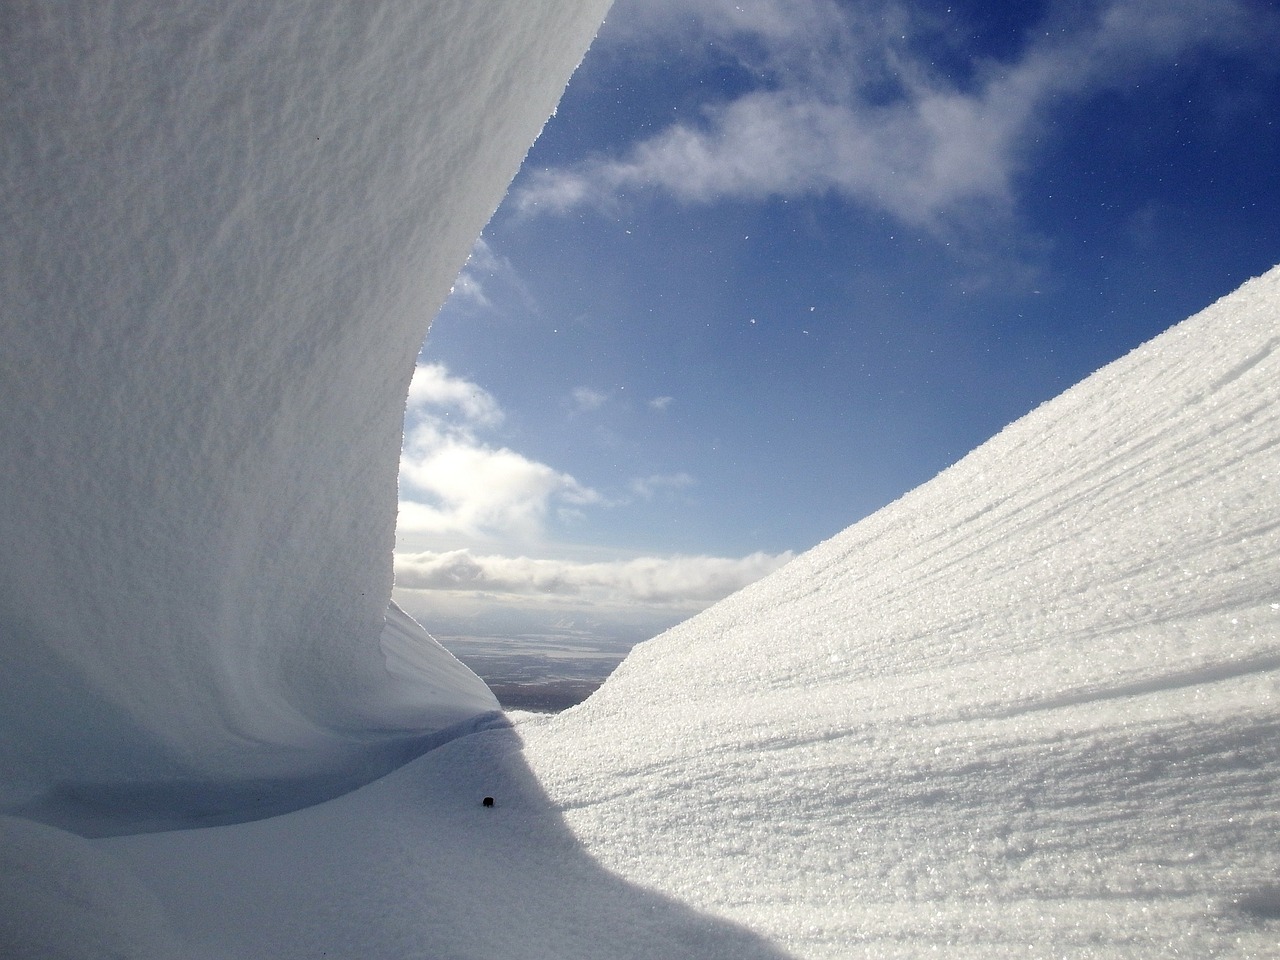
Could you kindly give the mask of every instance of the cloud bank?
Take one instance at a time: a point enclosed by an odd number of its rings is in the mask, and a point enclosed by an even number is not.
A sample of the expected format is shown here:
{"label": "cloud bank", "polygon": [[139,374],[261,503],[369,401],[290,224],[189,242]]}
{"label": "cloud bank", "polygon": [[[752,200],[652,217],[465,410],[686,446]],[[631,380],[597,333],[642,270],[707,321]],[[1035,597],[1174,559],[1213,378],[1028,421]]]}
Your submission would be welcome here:
{"label": "cloud bank", "polygon": [[[513,613],[528,631],[572,635],[582,627],[577,618],[566,626],[553,618],[564,612],[590,623],[591,637],[636,640],[657,632],[766,575],[790,560],[793,553],[769,554],[758,552],[739,558],[704,556],[651,556],[593,561],[535,558],[525,552],[556,552],[549,535],[553,521],[581,520],[586,507],[618,509],[676,493],[697,483],[689,473],[654,474],[633,479],[617,497],[608,499],[571,475],[485,439],[501,430],[505,417],[498,400],[481,386],[449,372],[443,364],[429,363],[417,366],[409,391],[401,467],[398,536],[402,548],[395,554],[396,598],[415,616],[440,633],[490,634],[508,629]],[[572,393],[576,413],[599,408],[608,396],[584,386]],[[488,543],[484,550],[440,548],[459,543]]]}
{"label": "cloud bank", "polygon": [[586,206],[607,206],[628,192],[651,188],[690,203],[833,193],[938,234],[977,209],[989,216],[1008,213],[1014,204],[1014,183],[1058,103],[1125,86],[1156,70],[1185,66],[1199,54],[1261,55],[1280,34],[1276,15],[1233,0],[1122,0],[1055,11],[1007,60],[978,60],[967,50],[956,22],[895,3],[841,5],[829,0],[706,0],[692,7],[669,0],[649,0],[635,18],[632,42],[681,42],[731,57],[755,83],[738,97],[705,105],[700,119],[675,124],[614,157],[599,157],[570,167],[540,171],[527,180],[513,199],[521,212],[562,214]]}
{"label": "cloud bank", "polygon": [[461,591],[597,601],[619,604],[702,607],[731,594],[771,572],[793,558],[791,552],[775,555],[758,552],[742,558],[696,556],[650,557],[598,562],[479,555],[465,549],[443,552],[398,553],[396,557],[396,587],[409,590]]}

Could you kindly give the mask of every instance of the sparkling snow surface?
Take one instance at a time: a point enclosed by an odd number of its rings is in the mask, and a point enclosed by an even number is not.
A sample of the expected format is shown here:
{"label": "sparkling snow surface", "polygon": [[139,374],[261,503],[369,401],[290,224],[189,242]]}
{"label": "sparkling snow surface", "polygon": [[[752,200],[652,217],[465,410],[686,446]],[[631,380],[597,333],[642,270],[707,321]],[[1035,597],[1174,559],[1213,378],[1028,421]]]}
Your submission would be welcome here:
{"label": "sparkling snow surface", "polygon": [[[488,688],[404,617],[389,609],[402,417],[408,385],[426,326],[595,32],[608,1],[279,2],[157,3],[150,0],[78,0],[7,5],[0,17],[0,304],[0,540],[6,550],[0,581],[0,808],[94,833],[245,818],[311,800],[385,771],[458,724],[498,707]],[[389,672],[379,640],[396,647]]]}

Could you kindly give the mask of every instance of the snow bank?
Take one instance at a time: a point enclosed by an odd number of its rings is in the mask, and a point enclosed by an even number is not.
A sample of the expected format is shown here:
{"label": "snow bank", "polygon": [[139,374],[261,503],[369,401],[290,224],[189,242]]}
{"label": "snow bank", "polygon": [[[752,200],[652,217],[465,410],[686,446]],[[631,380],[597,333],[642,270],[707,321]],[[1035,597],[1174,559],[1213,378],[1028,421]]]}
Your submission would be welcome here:
{"label": "snow bank", "polygon": [[[26,4],[4,15],[0,69],[0,304],[0,503],[0,726],[0,807],[92,832],[235,819],[315,798],[304,785],[332,790],[388,768],[432,735],[497,707],[485,686],[400,615],[387,627],[402,411],[423,331],[599,24],[606,0],[305,3],[74,2]],[[379,642],[386,628],[397,667],[389,672]]]}
{"label": "snow bank", "polygon": [[526,756],[539,781],[593,856],[623,877],[759,931],[804,957],[842,957],[1280,956],[1280,402],[1280,272],[1279,267],[1041,407],[931,482],[707,612],[637,648],[591,700],[558,718],[525,723]]}

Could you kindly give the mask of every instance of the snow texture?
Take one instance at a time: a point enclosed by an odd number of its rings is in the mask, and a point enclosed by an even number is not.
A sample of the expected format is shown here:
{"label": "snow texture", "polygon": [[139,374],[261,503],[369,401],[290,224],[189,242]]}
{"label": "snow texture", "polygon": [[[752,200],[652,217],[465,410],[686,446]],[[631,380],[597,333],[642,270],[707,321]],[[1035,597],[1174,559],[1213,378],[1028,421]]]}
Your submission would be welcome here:
{"label": "snow texture", "polygon": [[383,772],[498,705],[484,685],[397,611],[390,611],[397,474],[405,397],[426,326],[599,25],[605,0],[305,3],[164,4],[142,0],[8,3],[0,14],[0,223],[0,451],[0,540],[7,548],[0,575],[0,807],[89,833],[236,820],[306,803]]}

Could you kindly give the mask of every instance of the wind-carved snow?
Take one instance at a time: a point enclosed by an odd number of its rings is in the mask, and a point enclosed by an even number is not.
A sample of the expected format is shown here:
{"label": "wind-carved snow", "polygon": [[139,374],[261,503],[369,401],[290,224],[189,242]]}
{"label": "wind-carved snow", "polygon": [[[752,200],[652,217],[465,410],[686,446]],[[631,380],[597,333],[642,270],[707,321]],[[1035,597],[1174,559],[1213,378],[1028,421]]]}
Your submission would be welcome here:
{"label": "wind-carved snow", "polygon": [[4,16],[0,114],[6,142],[0,167],[0,325],[0,538],[8,553],[0,577],[0,807],[92,833],[239,819],[310,801],[386,770],[449,729],[498,708],[487,687],[393,611],[391,672],[380,648],[391,590],[398,462],[405,397],[425,328],[604,15],[605,2],[233,3],[36,3]]}

